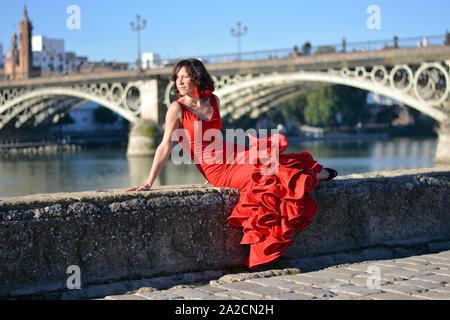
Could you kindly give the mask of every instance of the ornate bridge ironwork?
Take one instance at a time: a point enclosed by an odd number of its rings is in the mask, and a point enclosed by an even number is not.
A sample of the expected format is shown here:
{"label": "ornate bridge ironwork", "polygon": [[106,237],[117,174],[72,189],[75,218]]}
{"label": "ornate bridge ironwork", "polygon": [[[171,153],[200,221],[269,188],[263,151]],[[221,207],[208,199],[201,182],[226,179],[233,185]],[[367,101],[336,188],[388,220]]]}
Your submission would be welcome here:
{"label": "ornate bridge ironwork", "polygon": [[11,121],[15,121],[15,127],[19,128],[28,121],[32,121],[34,125],[38,125],[51,116],[55,122],[61,117],[88,101],[92,101],[112,110],[134,124],[139,117],[141,112],[141,103],[140,103],[143,81],[132,81],[127,83],[115,82],[98,82],[81,84],[66,86],[60,85],[56,86],[42,87],[5,88],[0,90],[0,130]]}

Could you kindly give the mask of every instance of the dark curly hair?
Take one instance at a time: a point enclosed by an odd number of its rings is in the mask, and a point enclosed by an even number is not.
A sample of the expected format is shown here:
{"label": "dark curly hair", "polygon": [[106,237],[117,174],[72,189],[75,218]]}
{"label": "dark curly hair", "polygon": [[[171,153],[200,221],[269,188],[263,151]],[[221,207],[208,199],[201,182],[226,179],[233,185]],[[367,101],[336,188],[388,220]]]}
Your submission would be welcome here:
{"label": "dark curly hair", "polygon": [[186,67],[187,72],[190,78],[195,84],[199,90],[207,89],[211,88],[214,84],[214,82],[212,78],[209,74],[204,65],[200,60],[193,58],[184,59],[177,62],[172,71],[171,79],[175,84],[173,90],[177,96],[179,92],[176,86],[176,81],[177,75],[179,71],[182,67]]}

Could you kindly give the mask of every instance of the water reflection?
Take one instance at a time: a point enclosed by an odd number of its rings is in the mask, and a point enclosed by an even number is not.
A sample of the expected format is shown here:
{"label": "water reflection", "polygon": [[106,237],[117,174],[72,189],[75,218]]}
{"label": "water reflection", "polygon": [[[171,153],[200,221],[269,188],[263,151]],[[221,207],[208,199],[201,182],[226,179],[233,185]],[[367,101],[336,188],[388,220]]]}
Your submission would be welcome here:
{"label": "water reflection", "polygon": [[437,143],[436,139],[421,139],[397,138],[386,140],[356,140],[334,141],[310,141],[300,143],[288,148],[286,152],[300,152],[303,150],[308,150],[324,166],[336,168],[341,175],[385,170],[414,169],[412,168],[434,167],[434,163],[433,159],[435,154]]}
{"label": "water reflection", "polygon": [[[0,197],[6,197],[40,193],[71,192],[105,189],[116,189],[143,184],[147,178],[150,171],[153,158],[136,158],[126,159],[125,154],[126,150],[121,148],[115,149],[102,149],[77,152],[67,152],[50,154],[20,155],[0,155]],[[290,143],[285,153],[298,152],[306,149],[322,164],[327,167],[336,168],[341,175],[374,171],[387,170],[408,169],[434,166],[433,158],[436,150],[436,139],[418,139],[400,138],[402,139],[372,140],[320,141],[309,141],[297,143]],[[204,183],[205,180],[194,164],[176,164],[169,159],[153,186],[197,183]]]}
{"label": "water reflection", "polygon": [[[165,166],[161,171],[153,186],[170,185],[197,183],[205,183],[205,179],[193,164],[175,164],[169,159]],[[128,159],[128,167],[130,175],[130,185],[141,185],[145,182],[150,172],[153,158],[143,158],[133,158]]]}
{"label": "water reflection", "polygon": [[65,152],[51,154],[19,155],[3,155],[0,159],[0,197],[42,193],[67,192],[83,191],[110,188],[118,188],[129,183],[127,164],[123,149],[115,150],[82,151],[77,153]]}

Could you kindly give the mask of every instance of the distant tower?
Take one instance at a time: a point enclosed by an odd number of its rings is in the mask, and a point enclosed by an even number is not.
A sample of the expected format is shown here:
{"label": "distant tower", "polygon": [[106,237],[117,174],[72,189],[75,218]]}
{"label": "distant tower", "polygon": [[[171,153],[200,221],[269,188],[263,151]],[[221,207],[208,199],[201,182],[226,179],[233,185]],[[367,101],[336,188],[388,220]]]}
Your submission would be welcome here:
{"label": "distant tower", "polygon": [[17,46],[17,37],[16,33],[13,33],[11,37],[11,47],[6,53],[4,57],[4,66],[5,78],[8,80],[15,80],[19,63],[19,54]]}
{"label": "distant tower", "polygon": [[19,33],[19,44],[17,47],[17,36],[14,32],[11,39],[12,41],[10,49],[6,52],[4,62],[5,78],[9,80],[21,80],[31,78],[32,64],[32,49],[31,45],[32,31],[32,26],[31,22],[28,18],[27,14],[26,5],[24,8],[22,19],[20,20],[18,29]]}
{"label": "distant tower", "polygon": [[31,45],[32,31],[32,26],[31,22],[28,18],[27,13],[26,6],[24,6],[23,15],[21,20],[20,20],[18,29],[19,31],[19,66],[20,72],[19,79],[26,79],[31,76],[32,66],[32,49]]}

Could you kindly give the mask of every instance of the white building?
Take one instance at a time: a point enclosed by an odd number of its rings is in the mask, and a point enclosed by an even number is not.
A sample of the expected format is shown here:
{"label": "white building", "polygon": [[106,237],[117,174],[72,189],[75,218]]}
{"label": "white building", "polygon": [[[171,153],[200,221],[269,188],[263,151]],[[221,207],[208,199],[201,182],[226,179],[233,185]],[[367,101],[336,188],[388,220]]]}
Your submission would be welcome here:
{"label": "white building", "polygon": [[161,67],[161,62],[159,54],[156,54],[152,52],[145,52],[147,53],[143,53],[141,57],[142,68],[145,69],[151,69]]}
{"label": "white building", "polygon": [[52,71],[60,73],[64,72],[65,64],[65,50],[64,39],[52,39],[41,35],[37,35],[32,37],[33,65],[35,67],[39,67],[43,70],[48,71]]}
{"label": "white building", "polygon": [[0,44],[0,67],[3,67],[4,63],[3,54],[3,46],[4,45]]}

